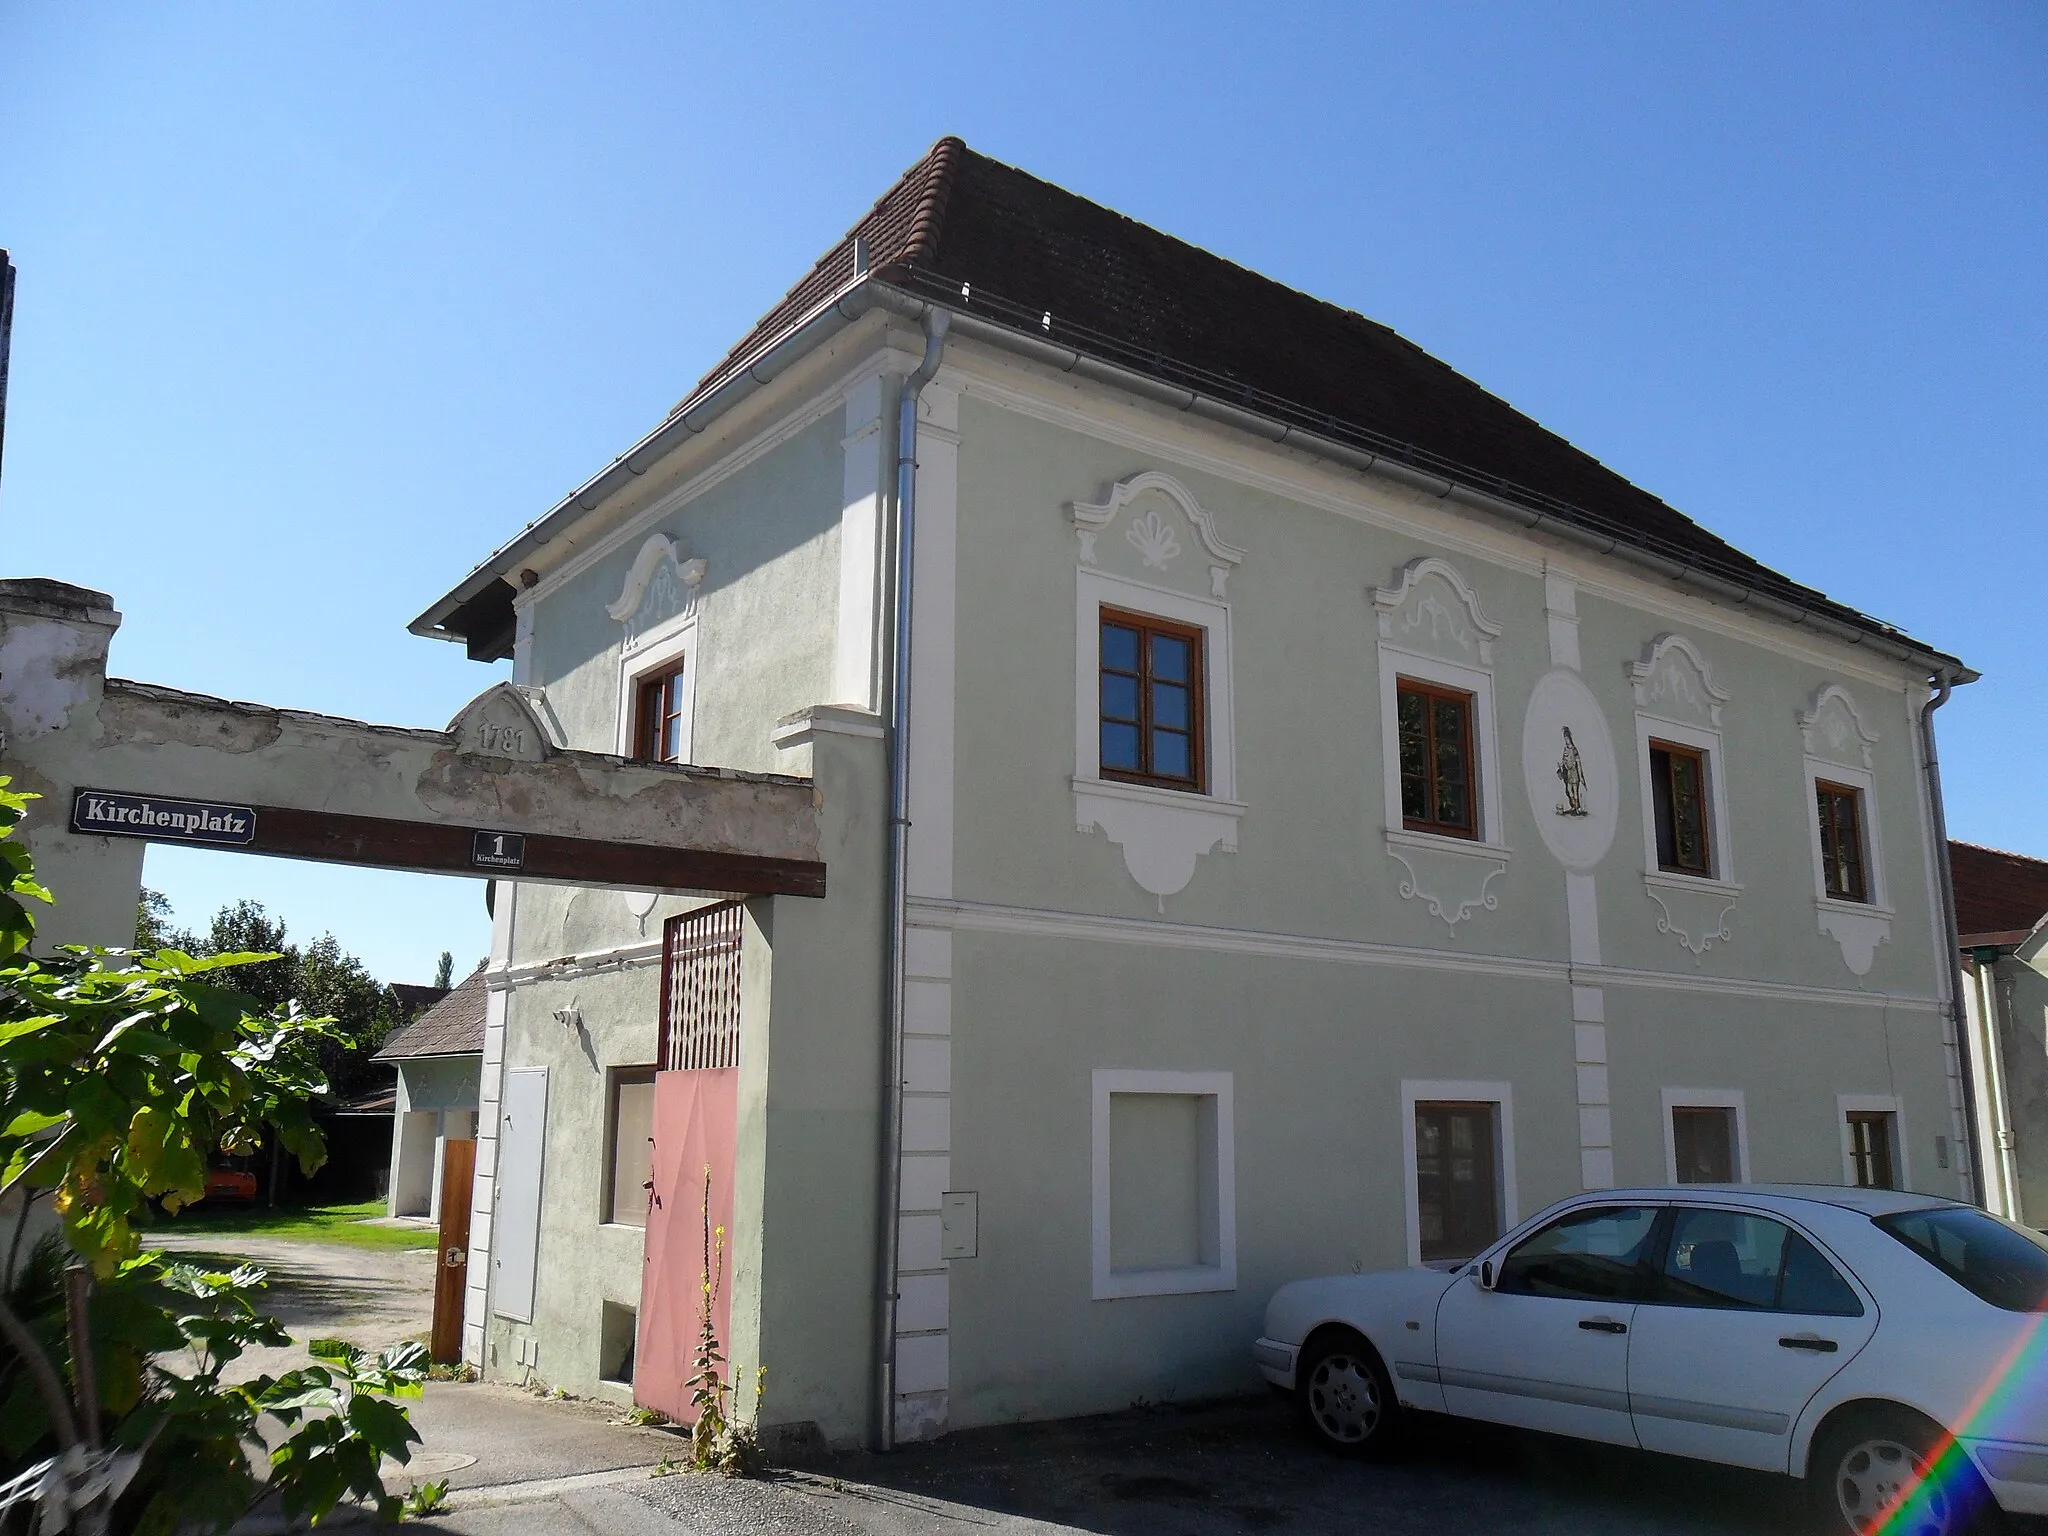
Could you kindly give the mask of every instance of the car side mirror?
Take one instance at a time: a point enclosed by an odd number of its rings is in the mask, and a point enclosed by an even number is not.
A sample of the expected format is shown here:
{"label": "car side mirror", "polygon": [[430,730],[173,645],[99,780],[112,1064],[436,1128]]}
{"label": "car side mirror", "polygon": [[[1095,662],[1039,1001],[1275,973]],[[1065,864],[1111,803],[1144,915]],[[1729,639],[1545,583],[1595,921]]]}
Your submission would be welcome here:
{"label": "car side mirror", "polygon": [[1493,1267],[1490,1261],[1483,1261],[1479,1266],[1477,1277],[1478,1284],[1483,1290],[1492,1291],[1495,1287],[1495,1277]]}

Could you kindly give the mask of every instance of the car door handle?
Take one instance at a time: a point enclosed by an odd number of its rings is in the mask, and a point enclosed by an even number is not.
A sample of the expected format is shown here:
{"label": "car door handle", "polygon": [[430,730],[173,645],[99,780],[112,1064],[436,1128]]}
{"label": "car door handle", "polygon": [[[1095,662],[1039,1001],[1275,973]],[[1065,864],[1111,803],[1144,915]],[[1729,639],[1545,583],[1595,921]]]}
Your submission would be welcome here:
{"label": "car door handle", "polygon": [[1627,1325],[1615,1320],[1604,1318],[1588,1318],[1579,1320],[1578,1327],[1583,1330],[1619,1335],[1628,1332]]}
{"label": "car door handle", "polygon": [[1819,1353],[1832,1353],[1838,1351],[1839,1346],[1836,1341],[1812,1335],[1783,1336],[1778,1340],[1782,1347]]}

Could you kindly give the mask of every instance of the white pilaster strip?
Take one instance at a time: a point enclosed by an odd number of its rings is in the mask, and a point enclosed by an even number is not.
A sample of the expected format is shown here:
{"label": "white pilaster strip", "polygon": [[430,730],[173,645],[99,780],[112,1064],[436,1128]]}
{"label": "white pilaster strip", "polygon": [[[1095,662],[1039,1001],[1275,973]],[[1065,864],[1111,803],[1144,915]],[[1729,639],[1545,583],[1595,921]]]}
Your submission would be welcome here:
{"label": "white pilaster strip", "polygon": [[887,435],[884,430],[881,377],[872,373],[854,381],[846,395],[839,582],[832,702],[857,705],[871,710],[880,708],[879,675],[880,616],[883,597],[882,458]]}
{"label": "white pilaster strip", "polygon": [[[1607,1039],[1602,988],[1574,983],[1571,990],[1582,1187],[1589,1189],[1612,1187],[1615,1182]],[[1582,670],[1575,583],[1567,576],[1547,569],[1544,581],[1547,637],[1553,666]],[[1601,965],[1597,884],[1592,873],[1572,869],[1565,876],[1570,958],[1573,967]],[[1613,794],[1618,786],[1608,785],[1602,792]]]}

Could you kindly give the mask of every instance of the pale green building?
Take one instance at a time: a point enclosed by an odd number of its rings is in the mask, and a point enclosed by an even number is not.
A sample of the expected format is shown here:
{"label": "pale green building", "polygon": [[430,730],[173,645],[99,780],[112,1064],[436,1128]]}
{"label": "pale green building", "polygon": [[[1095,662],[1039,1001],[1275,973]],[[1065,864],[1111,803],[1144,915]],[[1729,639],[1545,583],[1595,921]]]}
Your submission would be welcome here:
{"label": "pale green building", "polygon": [[[1623,1181],[1877,1179],[1953,1196],[1972,1193],[1929,707],[1975,675],[1955,659],[1761,566],[1392,333],[945,141],[903,177],[658,428],[480,566],[414,626],[501,659],[564,745],[809,779],[821,813],[828,891],[675,921],[684,899],[501,883],[485,1033],[467,1349],[488,1374],[663,1401],[657,1361],[698,1278],[696,1172],[665,1188],[656,1066],[733,1072],[727,1344],[772,1436],[839,1443],[1256,1389],[1248,1350],[1273,1287],[1304,1274],[1457,1258],[1554,1198]],[[899,569],[910,575],[901,943],[893,942],[891,760]],[[899,408],[914,401],[914,531],[899,567]]]}

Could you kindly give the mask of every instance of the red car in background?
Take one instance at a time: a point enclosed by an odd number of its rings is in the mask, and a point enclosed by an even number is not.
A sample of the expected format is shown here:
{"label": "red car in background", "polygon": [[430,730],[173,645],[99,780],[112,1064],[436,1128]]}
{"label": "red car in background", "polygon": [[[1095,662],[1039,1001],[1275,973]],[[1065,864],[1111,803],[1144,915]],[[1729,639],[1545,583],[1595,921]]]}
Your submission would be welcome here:
{"label": "red car in background", "polygon": [[202,1199],[206,1202],[253,1204],[258,1196],[258,1182],[256,1176],[245,1168],[225,1164],[209,1169]]}

